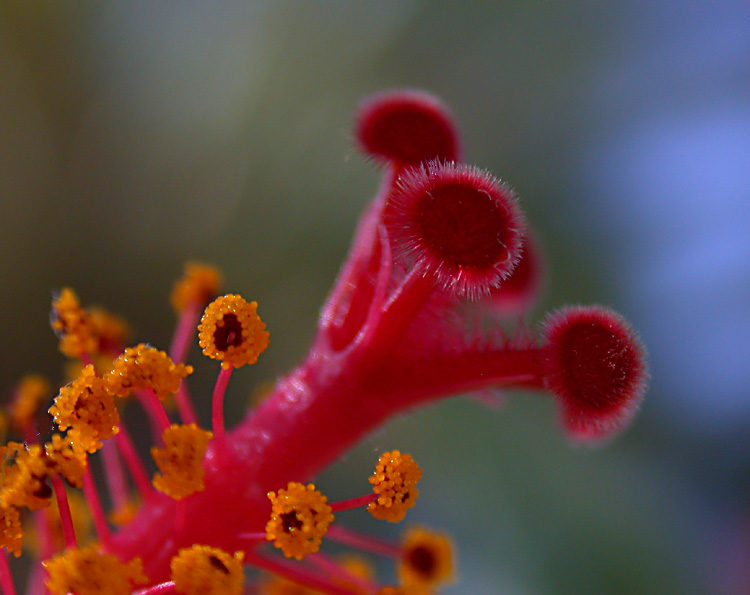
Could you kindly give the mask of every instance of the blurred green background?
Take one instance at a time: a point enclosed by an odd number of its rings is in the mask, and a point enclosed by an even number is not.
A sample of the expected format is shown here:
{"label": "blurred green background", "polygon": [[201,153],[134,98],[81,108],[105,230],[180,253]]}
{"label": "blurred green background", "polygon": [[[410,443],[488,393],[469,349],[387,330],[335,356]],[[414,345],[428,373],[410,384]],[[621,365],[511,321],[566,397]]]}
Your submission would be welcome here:
{"label": "blurred green background", "polygon": [[[0,379],[6,390],[26,371],[40,371],[59,381],[62,363],[47,322],[51,290],[71,284],[86,304],[99,303],[127,317],[140,339],[166,349],[174,324],[167,296],[186,259],[208,260],[225,271],[225,289],[257,300],[273,342],[257,367],[234,374],[229,393],[230,418],[238,419],[254,386],[283,374],[302,358],[309,346],[318,310],[347,251],[358,215],[378,185],[378,171],[355,151],[350,124],[359,99],[381,89],[411,87],[431,91],[448,103],[462,129],[466,159],[512,182],[544,247],[549,275],[546,294],[532,321],[562,303],[607,303],[630,317],[652,354],[653,385],[635,425],[612,444],[593,450],[570,446],[558,428],[550,400],[526,395],[511,399],[503,411],[490,414],[472,400],[452,400],[395,421],[323,474],[319,482],[336,498],[357,494],[377,452],[393,447],[410,450],[425,469],[422,497],[410,519],[451,532],[457,540],[460,582],[445,593],[741,593],[749,586],[750,542],[747,348],[748,288],[747,200],[748,112],[748,7],[742,2],[192,2],[1,2],[0,7],[0,316],[2,320]],[[203,415],[217,367],[195,351],[191,359]],[[352,522],[375,534],[396,535],[396,530],[350,514]]]}

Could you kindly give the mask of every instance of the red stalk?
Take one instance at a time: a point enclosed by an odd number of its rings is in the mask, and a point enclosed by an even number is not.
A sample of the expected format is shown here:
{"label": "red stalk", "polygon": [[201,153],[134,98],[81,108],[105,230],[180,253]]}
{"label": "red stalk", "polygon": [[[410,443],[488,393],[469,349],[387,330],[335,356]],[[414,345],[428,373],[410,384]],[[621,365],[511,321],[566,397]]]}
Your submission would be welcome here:
{"label": "red stalk", "polygon": [[90,511],[97,535],[102,544],[107,548],[111,540],[111,536],[96,488],[91,472],[91,468],[87,464],[84,476],[84,484],[83,489],[85,498]]}
{"label": "red stalk", "polygon": [[0,556],[0,586],[1,584],[5,595],[16,595],[16,591],[14,586],[7,559],[8,553],[4,548]]}
{"label": "red stalk", "polygon": [[145,500],[153,495],[153,491],[144,467],[138,456],[137,452],[127,431],[124,424],[120,424],[119,432],[115,435],[115,440],[120,453],[121,454],[130,473],[134,483],[142,499]]}
{"label": "red stalk", "polygon": [[50,476],[56,498],[59,513],[61,521],[64,539],[66,548],[73,548],[77,547],[77,543],[71,513],[63,480],[55,473]]}
{"label": "red stalk", "polygon": [[222,368],[218,376],[212,396],[212,423],[214,438],[217,444],[223,444],[225,440],[224,401],[224,397],[228,383],[232,373],[233,367],[231,365],[227,368]]}

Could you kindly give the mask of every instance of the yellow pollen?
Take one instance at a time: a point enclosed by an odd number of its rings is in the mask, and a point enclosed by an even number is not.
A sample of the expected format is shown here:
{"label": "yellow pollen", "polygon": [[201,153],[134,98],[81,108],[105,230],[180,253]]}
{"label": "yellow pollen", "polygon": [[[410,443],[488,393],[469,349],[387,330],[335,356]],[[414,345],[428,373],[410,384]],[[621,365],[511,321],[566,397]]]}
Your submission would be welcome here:
{"label": "yellow pollen", "polygon": [[373,487],[373,492],[379,497],[375,501],[369,504],[367,510],[377,519],[392,522],[400,522],[404,518],[406,511],[414,506],[419,493],[416,487],[422,476],[422,470],[409,454],[401,454],[397,449],[381,455],[377,463],[375,471],[369,480]]}
{"label": "yellow pollen", "polygon": [[291,481],[285,489],[279,489],[278,494],[269,491],[268,496],[272,504],[271,516],[266,526],[266,539],[273,542],[274,546],[280,549],[286,557],[301,559],[307,554],[317,552],[330,524],[334,518],[331,507],[327,503],[327,498],[311,484],[305,485]]}
{"label": "yellow pollen", "polygon": [[54,298],[52,306],[52,319],[51,324],[53,329],[60,339],[59,348],[64,355],[74,358],[79,358],[85,354],[90,354],[96,351],[99,343],[96,330],[89,314],[81,307],[77,296],[71,288],[66,287]]}
{"label": "yellow pollen", "polygon": [[418,587],[431,588],[450,582],[454,576],[453,548],[451,540],[446,535],[415,526],[407,532],[404,538],[401,557],[398,569],[400,581],[405,585]]}
{"label": "yellow pollen", "polygon": [[42,562],[48,573],[46,585],[50,592],[56,595],[71,593],[78,595],[130,595],[134,586],[146,584],[149,580],[143,573],[141,560],[137,557],[127,563],[121,562],[116,556],[97,551],[95,544],[79,548],[71,548],[56,556]]}
{"label": "yellow pollen", "polygon": [[2,468],[2,481],[0,495],[0,506],[28,507],[32,511],[48,506],[51,501],[52,491],[46,481],[48,472],[45,458],[39,445],[26,446],[15,442],[9,442],[6,447],[1,448],[5,464]]}
{"label": "yellow pollen", "polygon": [[203,306],[218,294],[222,281],[221,273],[214,266],[198,262],[187,262],[184,267],[183,276],[175,283],[171,296],[171,302],[174,309],[179,313],[191,305]]}
{"label": "yellow pollen", "polygon": [[29,429],[39,408],[43,402],[48,401],[51,396],[51,387],[48,381],[40,375],[32,374],[23,377],[18,384],[9,408],[10,421],[14,429],[22,433]]}
{"label": "yellow pollen", "polygon": [[82,371],[78,378],[67,386],[62,388],[49,411],[61,431],[71,428],[68,437],[78,448],[93,453],[102,447],[101,441],[111,438],[119,431],[119,414],[114,403],[114,398],[108,390],[104,380],[97,376],[92,365],[88,365]]}
{"label": "yellow pollen", "polygon": [[87,456],[85,450],[74,447],[74,443],[70,439],[59,434],[53,434],[51,442],[46,443],[45,446],[47,464],[51,471],[60,475],[71,485],[78,488],[83,487],[83,477],[85,473],[87,461]]}
{"label": "yellow pollen", "polygon": [[151,389],[161,400],[177,392],[183,379],[193,371],[192,366],[181,364],[175,364],[164,351],[158,350],[145,344],[140,344],[134,347],[128,348],[113,362],[113,368],[104,378],[111,393],[120,397],[128,396],[132,390],[144,390]]}
{"label": "yellow pollen", "polygon": [[214,300],[205,310],[198,328],[199,334],[199,343],[205,355],[221,361],[224,368],[231,366],[238,367],[256,362],[260,354],[268,347],[269,335],[264,324],[258,315],[256,302],[248,302],[238,295],[230,294]]}
{"label": "yellow pollen", "polygon": [[163,431],[162,437],[165,447],[152,447],[151,452],[154,459],[161,472],[154,475],[153,484],[156,489],[177,500],[204,489],[204,469],[202,464],[208,442],[213,436],[211,432],[203,430],[194,424],[184,425],[174,424]]}
{"label": "yellow pollen", "polygon": [[189,548],[181,549],[171,561],[171,579],[175,584],[175,592],[187,595],[241,595],[243,587],[244,577],[242,562],[245,555],[240,551],[235,552],[233,556],[226,552],[217,548],[196,544]]}
{"label": "yellow pollen", "polygon": [[21,548],[23,533],[20,522],[20,515],[17,509],[12,506],[0,506],[0,528],[2,531],[0,534],[0,547],[4,548],[10,553],[17,557],[21,555]]}

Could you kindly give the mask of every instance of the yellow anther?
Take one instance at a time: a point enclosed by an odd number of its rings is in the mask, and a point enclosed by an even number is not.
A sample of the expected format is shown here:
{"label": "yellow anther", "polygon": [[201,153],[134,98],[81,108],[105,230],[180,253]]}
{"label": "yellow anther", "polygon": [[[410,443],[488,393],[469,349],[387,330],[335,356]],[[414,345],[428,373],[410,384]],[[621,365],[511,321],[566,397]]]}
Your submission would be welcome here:
{"label": "yellow anther", "polygon": [[46,585],[50,592],[56,595],[71,593],[78,595],[130,595],[135,585],[145,584],[149,581],[143,573],[141,560],[137,557],[126,563],[122,562],[114,555],[99,552],[94,544],[85,547],[67,549],[60,554],[42,562],[48,573]]}
{"label": "yellow anther", "polygon": [[65,287],[54,299],[52,305],[51,326],[60,339],[59,346],[60,350],[65,356],[79,358],[84,355],[93,353],[98,348],[98,339],[96,330],[89,314],[81,307],[77,296],[71,288]]}
{"label": "yellow anther", "polygon": [[119,431],[119,414],[114,403],[114,398],[108,390],[104,380],[96,375],[92,364],[88,365],[82,371],[79,377],[70,384],[62,388],[49,411],[61,431],[72,428],[68,435],[68,439],[74,442],[75,447],[92,453],[97,451],[102,445],[101,441],[111,438]]}
{"label": "yellow anther", "polygon": [[73,443],[69,438],[55,433],[52,437],[52,441],[45,444],[46,458],[49,469],[65,478],[70,485],[80,488],[83,486],[83,477],[85,473],[87,461],[86,451],[79,448],[75,448]]}
{"label": "yellow anther", "polygon": [[176,312],[181,312],[190,305],[201,306],[207,303],[218,294],[222,281],[221,273],[214,266],[198,262],[187,262],[184,267],[183,275],[174,285],[171,296],[171,303]]}
{"label": "yellow anther", "polygon": [[121,397],[128,396],[132,390],[152,390],[161,399],[177,392],[183,379],[193,371],[192,366],[181,364],[175,364],[164,351],[158,350],[145,344],[140,344],[134,347],[128,348],[113,362],[113,368],[105,377],[108,388],[112,394]]}
{"label": "yellow anther", "polygon": [[37,445],[26,446],[15,442],[11,442],[1,450],[6,463],[11,463],[2,466],[2,489],[0,493],[0,506],[28,507],[32,511],[48,506],[51,501],[52,491],[47,482],[47,464],[41,446]]}
{"label": "yellow anther", "polygon": [[454,575],[453,550],[452,542],[446,535],[421,528],[416,527],[410,529],[405,535],[402,548],[402,553],[398,569],[400,581],[405,585],[418,587],[431,588],[450,582]]}
{"label": "yellow anther", "polygon": [[311,484],[305,485],[291,481],[285,489],[280,489],[277,493],[269,491],[268,496],[272,504],[271,516],[266,526],[266,540],[274,542],[274,546],[280,549],[286,557],[301,559],[307,554],[317,552],[330,524],[334,518],[331,507],[327,503],[327,498]]}
{"label": "yellow anther", "polygon": [[16,557],[20,556],[23,533],[20,521],[20,515],[17,509],[12,506],[0,506],[0,547],[4,548]]}
{"label": "yellow anther", "polygon": [[175,585],[175,592],[187,595],[241,595],[243,587],[244,577],[242,562],[244,555],[241,551],[235,552],[233,556],[221,549],[197,544],[189,548],[181,549],[171,561],[171,578]]}
{"label": "yellow anther", "polygon": [[422,476],[422,471],[410,454],[402,454],[397,450],[382,454],[377,463],[375,471],[369,479],[378,498],[368,506],[368,511],[377,519],[392,522],[400,522],[404,518],[406,511],[414,506],[419,493],[416,487]]}
{"label": "yellow anther", "polygon": [[216,299],[206,308],[198,328],[199,334],[199,343],[205,355],[221,361],[224,368],[231,366],[237,367],[255,363],[260,355],[268,346],[269,336],[265,325],[257,314],[257,303],[244,300],[241,296],[230,294]]}
{"label": "yellow anther", "polygon": [[102,308],[98,307],[91,307],[86,310],[98,341],[97,350],[101,353],[119,352],[127,342],[131,334],[131,330],[125,319]]}
{"label": "yellow anther", "polygon": [[51,387],[48,381],[40,375],[32,374],[23,377],[18,384],[15,390],[9,409],[10,420],[14,429],[22,433],[26,432],[31,426],[33,420],[40,407],[43,402],[48,402],[51,396]]}
{"label": "yellow anther", "polygon": [[204,469],[202,464],[208,442],[213,436],[211,432],[201,429],[196,424],[182,425],[174,424],[163,431],[162,438],[165,447],[152,447],[151,452],[154,459],[161,472],[154,475],[153,484],[156,489],[177,500],[204,489]]}

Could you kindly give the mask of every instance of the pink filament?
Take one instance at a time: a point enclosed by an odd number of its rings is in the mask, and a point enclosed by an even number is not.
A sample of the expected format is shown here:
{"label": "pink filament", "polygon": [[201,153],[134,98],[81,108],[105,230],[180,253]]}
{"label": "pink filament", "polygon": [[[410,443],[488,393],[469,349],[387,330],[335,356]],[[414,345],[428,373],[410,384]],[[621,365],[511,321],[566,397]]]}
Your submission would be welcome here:
{"label": "pink filament", "polygon": [[66,548],[73,548],[77,547],[77,542],[76,538],[68,500],[64,483],[58,474],[55,473],[50,476],[55,494],[63,531]]}
{"label": "pink filament", "polygon": [[113,508],[117,509],[122,506],[127,502],[128,494],[128,490],[124,472],[116,444],[109,440],[103,442],[102,454],[104,459],[104,468],[105,476]]}
{"label": "pink filament", "polygon": [[2,586],[5,595],[16,595],[16,592],[11,575],[9,565],[7,559],[8,553],[4,548],[0,556],[0,583]]}
{"label": "pink filament", "polygon": [[358,508],[366,506],[378,498],[377,494],[372,493],[363,496],[329,504],[334,513]]}
{"label": "pink filament", "polygon": [[84,484],[83,489],[86,500],[91,513],[95,528],[99,539],[106,548],[109,544],[111,536],[96,488],[91,472],[91,468],[87,465],[84,475]]}
{"label": "pink filament", "polygon": [[226,390],[233,368],[231,365],[227,368],[222,368],[218,376],[213,393],[212,400],[212,423],[214,438],[217,444],[221,444],[225,442],[224,400]]}
{"label": "pink filament", "polygon": [[122,456],[142,499],[144,500],[153,494],[150,481],[136,451],[129,434],[122,423],[119,431],[115,436],[116,443],[120,453]]}
{"label": "pink filament", "polygon": [[290,564],[285,561],[279,561],[252,553],[246,552],[245,559],[245,563],[284,577],[292,581],[304,586],[320,590],[331,595],[357,595],[357,592],[352,590],[343,588],[323,577],[314,573],[309,569],[298,564]]}
{"label": "pink filament", "polygon": [[401,554],[401,548],[395,544],[363,535],[340,526],[336,525],[329,528],[327,537],[342,544],[350,546],[360,550],[393,558],[398,558]]}

